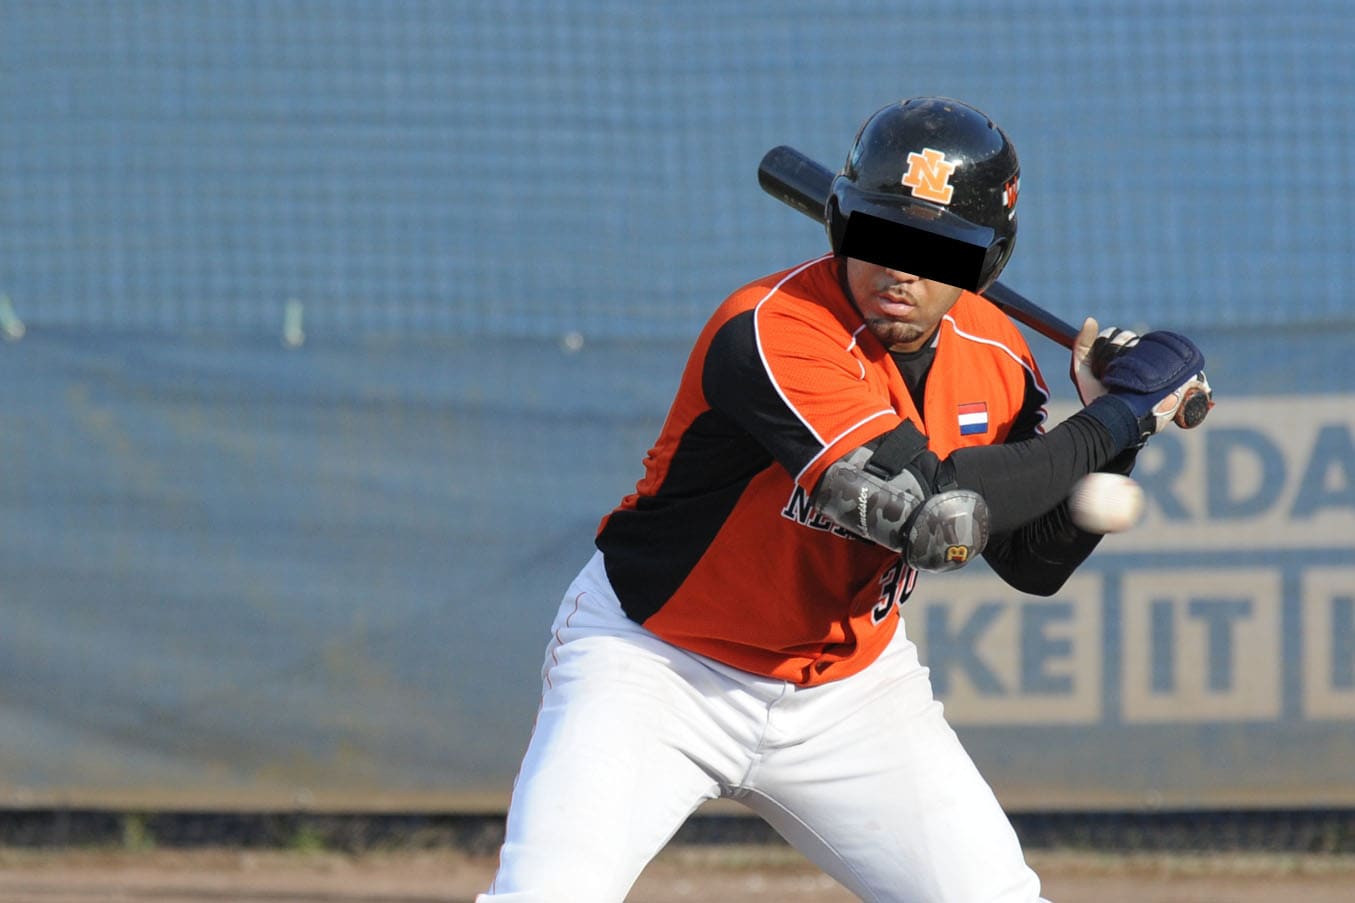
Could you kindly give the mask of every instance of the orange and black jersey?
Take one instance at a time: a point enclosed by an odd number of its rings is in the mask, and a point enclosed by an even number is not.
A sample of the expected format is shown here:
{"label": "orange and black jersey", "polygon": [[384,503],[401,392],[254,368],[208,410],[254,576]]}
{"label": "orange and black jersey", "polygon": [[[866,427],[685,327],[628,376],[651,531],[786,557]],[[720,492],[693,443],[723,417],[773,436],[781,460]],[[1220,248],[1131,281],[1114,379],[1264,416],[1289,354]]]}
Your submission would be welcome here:
{"label": "orange and black jersey", "polygon": [[[1052,468],[1049,452],[967,456],[964,451],[1034,438],[1039,430],[1047,392],[1023,336],[1001,312],[976,294],[964,293],[943,320],[933,344],[920,411],[896,362],[867,329],[840,285],[838,260],[827,255],[740,288],[720,306],[699,335],[659,438],[645,459],[645,474],[633,493],[601,521],[597,537],[609,578],[628,616],[671,643],[741,669],[809,686],[858,672],[878,656],[897,628],[896,610],[916,578],[894,551],[854,537],[819,515],[808,501],[823,472],[838,458],[909,421],[927,434],[929,451],[952,466],[957,484],[984,492],[1002,529],[1015,528],[1057,506],[1074,478],[1106,462],[1107,453],[1079,448],[1079,472],[1037,498],[996,506],[991,495],[1030,493],[1028,475],[996,473],[1028,456],[1032,469]],[[1029,542],[1041,545],[1041,560],[1061,571],[1060,584],[1096,542],[1058,522],[1025,537],[1019,530],[994,539],[1009,560],[993,562],[1002,575]],[[1097,428],[1082,426],[1094,446]],[[1021,513],[1001,522],[1003,509]]]}

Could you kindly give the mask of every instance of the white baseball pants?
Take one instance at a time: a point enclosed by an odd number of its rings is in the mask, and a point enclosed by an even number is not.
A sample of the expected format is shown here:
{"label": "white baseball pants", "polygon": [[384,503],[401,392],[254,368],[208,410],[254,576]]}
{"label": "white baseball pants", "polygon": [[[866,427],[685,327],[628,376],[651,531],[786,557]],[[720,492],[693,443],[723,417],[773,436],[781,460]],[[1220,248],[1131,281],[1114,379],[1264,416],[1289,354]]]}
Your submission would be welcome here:
{"label": "white baseball pants", "polygon": [[793,846],[863,900],[920,903],[1031,903],[1040,899],[1039,879],[1026,864],[1011,825],[934,700],[927,672],[902,629],[880,659],[855,676],[809,689],[742,672],[669,645],[624,616],[597,553],[572,584],[558,612],[543,669],[543,697],[534,731],[515,784],[497,876],[478,902],[595,903],[623,900],[645,866],[703,801],[719,797],[738,799],[771,824]]}

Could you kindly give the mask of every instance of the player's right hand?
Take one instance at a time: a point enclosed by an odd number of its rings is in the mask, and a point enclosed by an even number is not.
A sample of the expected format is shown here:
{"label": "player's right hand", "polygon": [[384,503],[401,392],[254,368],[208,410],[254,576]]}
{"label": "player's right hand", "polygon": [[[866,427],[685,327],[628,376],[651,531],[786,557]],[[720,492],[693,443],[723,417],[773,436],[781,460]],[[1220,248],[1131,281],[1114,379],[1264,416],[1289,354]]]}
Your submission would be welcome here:
{"label": "player's right hand", "polygon": [[1207,390],[1208,386],[1203,373],[1205,361],[1203,354],[1191,340],[1180,334],[1167,331],[1154,331],[1139,337],[1137,341],[1124,347],[1107,362],[1099,380],[1108,394],[1127,405],[1138,420],[1142,440],[1152,435],[1172,421],[1191,387],[1201,385]]}
{"label": "player's right hand", "polygon": [[1105,394],[1107,390],[1099,378],[1109,361],[1126,347],[1138,342],[1138,335],[1133,331],[1116,327],[1108,327],[1098,331],[1098,322],[1093,318],[1087,317],[1073,344],[1070,366],[1070,376],[1084,406]]}

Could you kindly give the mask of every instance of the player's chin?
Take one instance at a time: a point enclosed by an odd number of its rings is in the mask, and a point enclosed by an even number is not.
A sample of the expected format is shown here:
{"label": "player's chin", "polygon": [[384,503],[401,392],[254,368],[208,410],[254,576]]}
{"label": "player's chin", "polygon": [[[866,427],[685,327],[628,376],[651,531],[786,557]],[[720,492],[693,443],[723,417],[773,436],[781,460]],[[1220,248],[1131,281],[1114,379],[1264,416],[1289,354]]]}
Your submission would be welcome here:
{"label": "player's chin", "polygon": [[867,325],[873,335],[887,347],[914,342],[922,337],[923,331],[918,326],[893,319],[879,318],[873,318],[867,321]]}

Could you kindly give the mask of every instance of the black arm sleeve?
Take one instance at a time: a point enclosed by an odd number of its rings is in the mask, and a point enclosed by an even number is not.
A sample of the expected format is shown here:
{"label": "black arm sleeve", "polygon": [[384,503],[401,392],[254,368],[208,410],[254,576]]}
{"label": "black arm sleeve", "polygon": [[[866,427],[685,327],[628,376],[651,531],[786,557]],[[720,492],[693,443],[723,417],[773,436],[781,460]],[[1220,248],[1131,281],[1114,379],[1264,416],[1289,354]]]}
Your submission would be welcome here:
{"label": "black arm sleeve", "polygon": [[1097,469],[1128,473],[1134,464],[1135,450],[1119,452],[1109,430],[1094,418],[1079,412],[1041,436],[1036,433],[1042,396],[1028,377],[1027,404],[1004,445],[958,449],[947,460],[957,487],[978,491],[988,503],[993,531],[984,553],[985,560],[1006,583],[1023,592],[1044,596],[1056,592],[1099,543],[1101,536],[1080,530],[1071,522],[1066,499],[1076,480]]}

